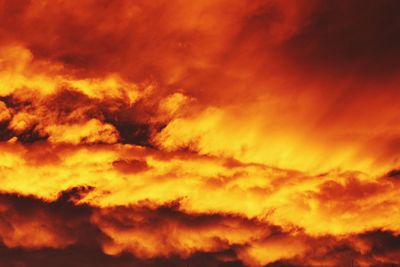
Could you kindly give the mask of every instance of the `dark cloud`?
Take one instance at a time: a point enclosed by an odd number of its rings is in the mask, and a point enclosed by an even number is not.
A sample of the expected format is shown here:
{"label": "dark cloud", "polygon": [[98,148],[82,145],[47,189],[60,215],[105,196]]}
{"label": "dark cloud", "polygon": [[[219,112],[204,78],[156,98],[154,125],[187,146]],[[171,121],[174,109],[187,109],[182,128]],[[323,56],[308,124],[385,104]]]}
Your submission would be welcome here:
{"label": "dark cloud", "polygon": [[[288,242],[287,249],[291,250],[294,241],[309,247],[303,253],[269,263],[264,266],[318,266],[322,265],[337,266],[357,265],[362,263],[371,266],[386,266],[400,264],[400,238],[394,232],[379,230],[339,237],[330,236],[311,237],[299,230],[295,233],[283,232],[281,228],[272,226],[265,222],[246,219],[242,217],[228,214],[188,214],[180,211],[177,202],[162,206],[155,205],[150,202],[135,206],[125,207],[101,208],[75,204],[71,197],[76,199],[80,192],[86,192],[90,187],[81,187],[65,190],[55,202],[45,202],[32,197],[26,197],[9,194],[0,194],[0,233],[2,244],[0,248],[1,266],[72,266],[146,266],[150,267],[173,266],[194,266],[237,267],[250,266],[248,259],[243,262],[238,258],[243,258],[243,251],[250,254],[253,246],[264,253],[274,253],[268,245]],[[125,242],[116,238],[124,233],[124,237],[133,233],[131,245],[134,239],[141,240],[143,232],[153,242],[161,242],[165,244],[150,243],[154,246],[163,246],[166,250],[170,238],[179,230],[186,229],[187,236],[181,236],[183,243],[185,238],[206,236],[213,232],[222,246],[214,251],[205,251],[197,250],[184,257],[172,252],[168,257],[162,256],[139,258],[129,248],[112,256],[104,252],[104,245]],[[243,231],[244,227],[256,232],[263,228],[267,230],[264,235],[254,236],[254,240],[240,244],[229,244],[223,240],[235,231]],[[225,236],[216,234],[222,229],[226,229]],[[35,243],[33,238],[41,238],[43,243]],[[156,241],[154,237],[159,234],[164,239]],[[176,247],[180,241],[173,238]],[[36,230],[32,231],[32,225],[36,225]],[[15,231],[15,235],[9,233]]]}
{"label": "dark cloud", "polygon": [[[241,262],[235,259],[235,252],[231,250],[221,251],[210,253],[196,252],[184,258],[174,255],[168,257],[145,259],[138,259],[128,253],[123,253],[115,256],[111,256],[104,253],[101,247],[102,241],[113,242],[110,238],[103,233],[89,217],[99,208],[73,204],[83,192],[89,191],[91,187],[79,187],[70,189],[60,193],[60,197],[54,202],[46,202],[30,197],[25,197],[9,194],[0,194],[0,204],[2,208],[0,215],[0,232],[3,243],[0,247],[0,253],[1,259],[0,266],[24,266],[28,267],[43,266],[144,266],[152,267],[177,266],[185,267],[190,266],[229,266],[234,267],[244,266]],[[197,228],[217,226],[219,221],[224,220],[225,215],[207,215],[191,216],[176,211],[173,205],[154,209],[144,208],[120,208],[111,209],[101,216],[115,227],[129,228],[135,227],[133,219],[143,215],[143,220],[139,225],[158,232],[165,222],[172,220],[180,221],[188,226]],[[4,231],[28,231],[23,238],[42,238],[50,233],[54,235],[54,239],[48,239],[44,242],[32,247],[29,241],[21,240],[10,242],[10,233]],[[40,227],[33,231],[31,226],[35,221],[49,232],[44,232]],[[11,234],[11,239],[22,237]],[[54,244],[59,242],[59,246]]]}
{"label": "dark cloud", "polygon": [[[28,267],[43,266],[125,266],[146,266],[150,267],[173,266],[215,266],[244,266],[238,261],[232,260],[226,262],[220,259],[234,256],[234,251],[223,251],[212,253],[195,253],[186,258],[181,258],[177,255],[165,258],[139,259],[130,254],[125,253],[115,256],[105,255],[100,245],[105,241],[112,242],[90,219],[92,215],[99,208],[73,204],[81,194],[88,191],[91,187],[80,187],[70,189],[60,193],[60,197],[54,202],[45,202],[32,197],[26,197],[9,194],[0,194],[0,239],[3,243],[0,247],[0,266],[15,267],[24,266]],[[216,215],[210,217],[206,215],[197,218],[182,214],[169,207],[160,207],[153,211],[147,208],[139,209],[127,208],[123,210],[119,208],[110,210],[107,214],[107,220],[117,227],[132,227],[133,222],[128,219],[129,216],[144,216],[142,227],[154,228],[157,232],[157,227],[163,227],[162,222],[175,218],[197,227],[203,227],[204,225],[217,223],[223,216]],[[19,238],[36,239],[42,239],[50,233],[54,235],[54,239],[48,239],[41,243],[32,246],[31,242],[36,240],[15,240]],[[18,234],[12,235],[12,231],[26,232],[23,237]],[[40,226],[34,230],[30,227],[36,223]],[[129,220],[121,220],[121,216]],[[161,224],[155,222],[159,219]],[[14,239],[12,243],[9,239]]]}
{"label": "dark cloud", "polygon": [[364,199],[379,194],[383,192],[387,189],[387,185],[375,182],[363,182],[353,177],[349,177],[345,182],[345,184],[338,182],[330,180],[321,185],[318,197],[322,203],[329,203],[329,201],[337,201],[341,203],[351,202],[351,201]]}
{"label": "dark cloud", "polygon": [[[11,125],[11,119],[0,123],[0,137],[1,141],[6,141],[13,137],[18,137],[18,141],[25,144],[30,144],[44,142],[49,139],[49,134],[45,127],[59,125],[82,125],[91,120],[95,119],[102,123],[112,125],[116,130],[119,136],[119,142],[125,144],[134,144],[144,146],[153,147],[151,141],[151,137],[162,129],[171,118],[164,118],[156,119],[161,115],[158,111],[158,102],[148,101],[139,101],[133,105],[129,104],[127,99],[116,97],[107,97],[103,99],[99,99],[93,98],[73,88],[60,88],[56,92],[47,96],[38,96],[34,98],[17,93],[0,98],[7,106],[13,112],[14,116],[20,113],[27,114],[29,121],[29,125],[22,130],[14,129]],[[81,142],[86,141],[82,139]]]}
{"label": "dark cloud", "polygon": [[372,231],[359,235],[359,238],[369,243],[370,247],[369,254],[373,255],[374,258],[382,263],[387,264],[400,264],[400,236],[397,234],[389,231],[379,230],[375,230],[377,231]]}
{"label": "dark cloud", "polygon": [[[48,249],[43,249],[31,251],[20,249],[11,249],[0,245],[0,254],[1,258],[0,267],[48,267],[52,266],[69,267],[72,265],[78,267],[189,267],[201,267],[205,266],[216,267],[245,267],[242,263],[238,261],[225,262],[218,259],[221,254],[213,253],[198,253],[186,259],[182,259],[178,257],[160,258],[145,260],[138,259],[129,254],[125,254],[117,256],[112,256],[104,254],[101,250],[94,247],[88,247],[72,246],[62,250]],[[229,251],[225,253],[229,254]]]}
{"label": "dark cloud", "polygon": [[84,205],[76,206],[72,202],[66,201],[59,201],[48,203],[32,197],[25,197],[9,194],[0,194],[0,202],[2,207],[0,215],[0,233],[2,242],[8,247],[12,248],[33,249],[49,248],[62,249],[70,245],[77,244],[85,246],[93,246],[105,237],[97,227],[89,222],[92,211],[90,207]]}
{"label": "dark cloud", "polygon": [[59,195],[57,199],[57,202],[70,202],[75,203],[80,200],[84,198],[87,194],[94,190],[95,188],[91,186],[80,186],[76,187],[70,188],[59,193]]}
{"label": "dark cloud", "polygon": [[146,161],[136,160],[127,160],[129,161],[123,160],[117,160],[119,161],[114,161],[113,164],[114,168],[123,173],[129,174],[136,173],[149,170],[150,167],[148,165]]}
{"label": "dark cloud", "polygon": [[385,175],[390,178],[396,179],[400,178],[400,171],[399,169],[395,169],[390,171]]}

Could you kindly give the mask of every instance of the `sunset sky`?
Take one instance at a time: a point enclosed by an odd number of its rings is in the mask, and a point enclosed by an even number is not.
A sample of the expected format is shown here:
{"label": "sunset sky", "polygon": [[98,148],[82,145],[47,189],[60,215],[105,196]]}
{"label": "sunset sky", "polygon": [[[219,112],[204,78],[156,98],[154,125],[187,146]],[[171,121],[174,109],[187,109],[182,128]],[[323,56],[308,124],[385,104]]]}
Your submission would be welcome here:
{"label": "sunset sky", "polygon": [[219,267],[316,266],[400,266],[400,0],[78,0],[0,0],[0,267]]}

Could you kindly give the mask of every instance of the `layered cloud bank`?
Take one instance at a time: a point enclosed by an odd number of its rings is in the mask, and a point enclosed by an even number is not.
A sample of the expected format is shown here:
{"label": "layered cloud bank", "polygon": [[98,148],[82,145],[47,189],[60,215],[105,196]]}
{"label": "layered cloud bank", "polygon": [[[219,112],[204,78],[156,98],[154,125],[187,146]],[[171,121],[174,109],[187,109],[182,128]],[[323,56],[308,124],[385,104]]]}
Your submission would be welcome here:
{"label": "layered cloud bank", "polygon": [[64,1],[0,1],[0,266],[251,266],[400,266],[400,163],[400,108],[399,103],[400,21],[397,15],[400,8],[398,1],[292,1],[264,0],[248,2],[219,0],[215,1],[102,1],[98,0]]}

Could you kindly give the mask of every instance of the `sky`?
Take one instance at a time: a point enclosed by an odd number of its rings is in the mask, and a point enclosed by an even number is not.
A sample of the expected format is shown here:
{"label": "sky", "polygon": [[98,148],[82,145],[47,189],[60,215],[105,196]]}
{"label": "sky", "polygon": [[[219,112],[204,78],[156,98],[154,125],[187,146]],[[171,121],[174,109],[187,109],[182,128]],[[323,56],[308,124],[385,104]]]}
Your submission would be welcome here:
{"label": "sky", "polygon": [[139,267],[395,266],[400,265],[400,3],[395,0],[255,0],[251,1],[205,0],[117,0],[113,1],[99,0],[0,0],[0,267],[72,266]]}

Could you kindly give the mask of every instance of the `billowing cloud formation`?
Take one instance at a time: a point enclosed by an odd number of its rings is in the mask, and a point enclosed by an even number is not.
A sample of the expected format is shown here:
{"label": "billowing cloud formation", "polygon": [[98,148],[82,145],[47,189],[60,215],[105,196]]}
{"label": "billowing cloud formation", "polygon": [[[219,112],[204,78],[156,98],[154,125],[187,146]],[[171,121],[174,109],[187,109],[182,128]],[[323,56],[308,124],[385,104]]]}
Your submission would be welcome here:
{"label": "billowing cloud formation", "polygon": [[219,0],[208,1],[158,0],[149,2],[120,0],[42,1],[0,1],[0,266],[267,266],[381,266],[400,265],[399,165],[400,139],[399,117],[400,23],[398,16],[400,4],[395,0],[372,1],[303,1],[259,0],[250,2]]}
{"label": "billowing cloud formation", "polygon": [[[42,201],[8,195],[5,199],[15,199],[19,204],[15,207],[7,202],[1,206],[5,221],[2,239],[6,246],[13,248],[35,249],[50,248],[64,249],[79,244],[82,230],[69,229],[89,222],[99,234],[85,238],[96,238],[96,247],[106,255],[117,257],[125,253],[133,254],[139,261],[171,256],[188,259],[197,253],[220,253],[233,250],[235,254],[228,256],[217,256],[218,260],[230,262],[241,262],[246,266],[259,266],[280,261],[316,265],[340,265],[353,260],[365,264],[398,263],[399,255],[396,247],[369,240],[369,233],[387,234],[396,239],[400,231],[398,223],[398,182],[396,170],[376,178],[357,172],[341,172],[337,171],[316,175],[311,175],[291,170],[278,169],[259,164],[243,163],[233,159],[198,155],[186,152],[165,152],[133,145],[99,145],[93,146],[66,144],[33,144],[28,146],[15,143],[7,143],[2,145],[2,183],[4,191],[39,197]],[[71,209],[82,210],[82,215],[72,219],[62,217],[76,214]],[[385,246],[382,251],[375,251],[375,246]],[[316,251],[316,244],[327,246]],[[342,252],[340,246],[345,246],[347,252]],[[37,215],[35,209],[42,209]]]}
{"label": "billowing cloud formation", "polygon": [[[388,231],[377,230],[338,236],[326,235],[316,237],[307,235],[300,230],[285,231],[281,228],[262,221],[229,214],[207,213],[187,213],[179,211],[179,207],[174,203],[154,208],[150,202],[137,206],[120,206],[102,209],[85,205],[74,205],[77,196],[86,188],[76,188],[63,193],[53,202],[44,202],[34,198],[5,194],[1,195],[2,214],[6,215],[0,226],[0,235],[5,245],[1,250],[1,254],[6,255],[4,263],[13,266],[19,262],[31,266],[40,266],[37,258],[41,254],[45,262],[64,265],[63,261],[68,260],[68,265],[85,266],[99,263],[108,266],[162,266],[168,264],[200,266],[205,263],[212,266],[270,266],[285,264],[297,266],[341,266],[353,263],[358,265],[377,266],[397,264],[400,251],[398,234]],[[22,259],[13,255],[22,255]],[[31,231],[33,226],[38,231]]]}

